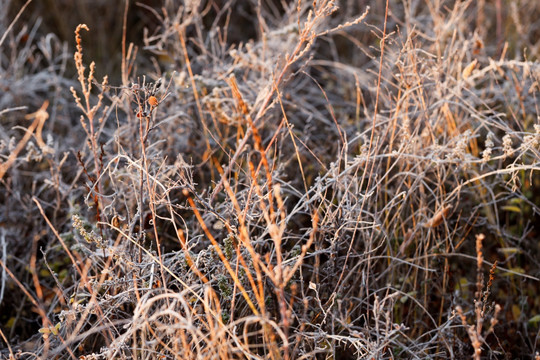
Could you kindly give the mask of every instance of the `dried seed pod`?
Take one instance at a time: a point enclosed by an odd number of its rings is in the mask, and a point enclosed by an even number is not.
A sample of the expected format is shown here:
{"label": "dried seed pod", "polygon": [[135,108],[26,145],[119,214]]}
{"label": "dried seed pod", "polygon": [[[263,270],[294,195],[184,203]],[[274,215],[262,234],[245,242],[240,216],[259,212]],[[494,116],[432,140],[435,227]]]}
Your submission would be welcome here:
{"label": "dried seed pod", "polygon": [[434,228],[440,225],[443,221],[449,214],[450,210],[452,209],[452,205],[449,204],[440,209],[439,210],[430,220],[423,224],[423,227],[428,228]]}
{"label": "dried seed pod", "polygon": [[463,70],[462,74],[462,77],[463,79],[467,79],[472,73],[472,72],[475,68],[478,62],[477,59],[475,59]]}
{"label": "dried seed pod", "polygon": [[159,103],[158,99],[154,96],[150,96],[147,101],[150,106],[155,107],[159,104]]}

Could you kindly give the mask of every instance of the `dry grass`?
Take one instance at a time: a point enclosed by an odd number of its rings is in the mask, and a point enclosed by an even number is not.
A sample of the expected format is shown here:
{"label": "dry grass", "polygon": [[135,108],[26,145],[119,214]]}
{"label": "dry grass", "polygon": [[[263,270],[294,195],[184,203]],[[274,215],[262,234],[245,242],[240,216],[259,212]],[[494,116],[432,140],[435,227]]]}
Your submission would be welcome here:
{"label": "dry grass", "polygon": [[[0,317],[0,356],[10,359],[262,359],[513,358],[538,357],[539,336],[540,226],[540,117],[539,102],[540,6],[534,2],[472,1],[296,1],[171,1],[129,5],[117,20],[112,38],[81,22],[68,44],[52,33],[44,33],[29,13],[13,22],[22,5],[3,0],[0,8],[12,7],[0,17]],[[96,80],[99,68],[85,52],[110,40],[113,73]],[[129,42],[130,12],[143,10],[153,27],[142,35],[140,47]],[[54,12],[44,23],[58,23],[60,17]]]}

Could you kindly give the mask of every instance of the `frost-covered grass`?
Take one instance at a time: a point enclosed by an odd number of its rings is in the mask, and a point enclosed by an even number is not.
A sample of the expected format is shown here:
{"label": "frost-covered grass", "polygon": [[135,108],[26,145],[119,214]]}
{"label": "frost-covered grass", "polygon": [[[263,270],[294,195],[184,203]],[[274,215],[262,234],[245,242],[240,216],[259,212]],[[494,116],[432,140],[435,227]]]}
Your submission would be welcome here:
{"label": "frost-covered grass", "polygon": [[[23,2],[0,1],[0,63],[0,355],[8,359],[256,359],[539,358],[540,286],[540,114],[538,97],[540,84],[540,3],[533,1],[294,1],[149,1],[141,4],[78,0],[83,16],[70,1],[60,0],[49,14],[32,2],[16,19]],[[135,45],[131,43],[139,17],[148,27]],[[117,10],[96,21],[110,4]],[[70,39],[61,37],[72,26]]]}

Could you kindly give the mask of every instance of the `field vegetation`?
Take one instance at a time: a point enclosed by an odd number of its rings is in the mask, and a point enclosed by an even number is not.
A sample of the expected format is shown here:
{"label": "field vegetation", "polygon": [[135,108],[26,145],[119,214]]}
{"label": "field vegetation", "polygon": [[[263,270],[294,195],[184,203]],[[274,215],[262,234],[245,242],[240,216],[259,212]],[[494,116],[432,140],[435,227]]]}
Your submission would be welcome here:
{"label": "field vegetation", "polygon": [[7,359],[321,359],[540,359],[540,2],[521,0],[295,0],[156,0],[136,1],[0,0],[0,357]]}

